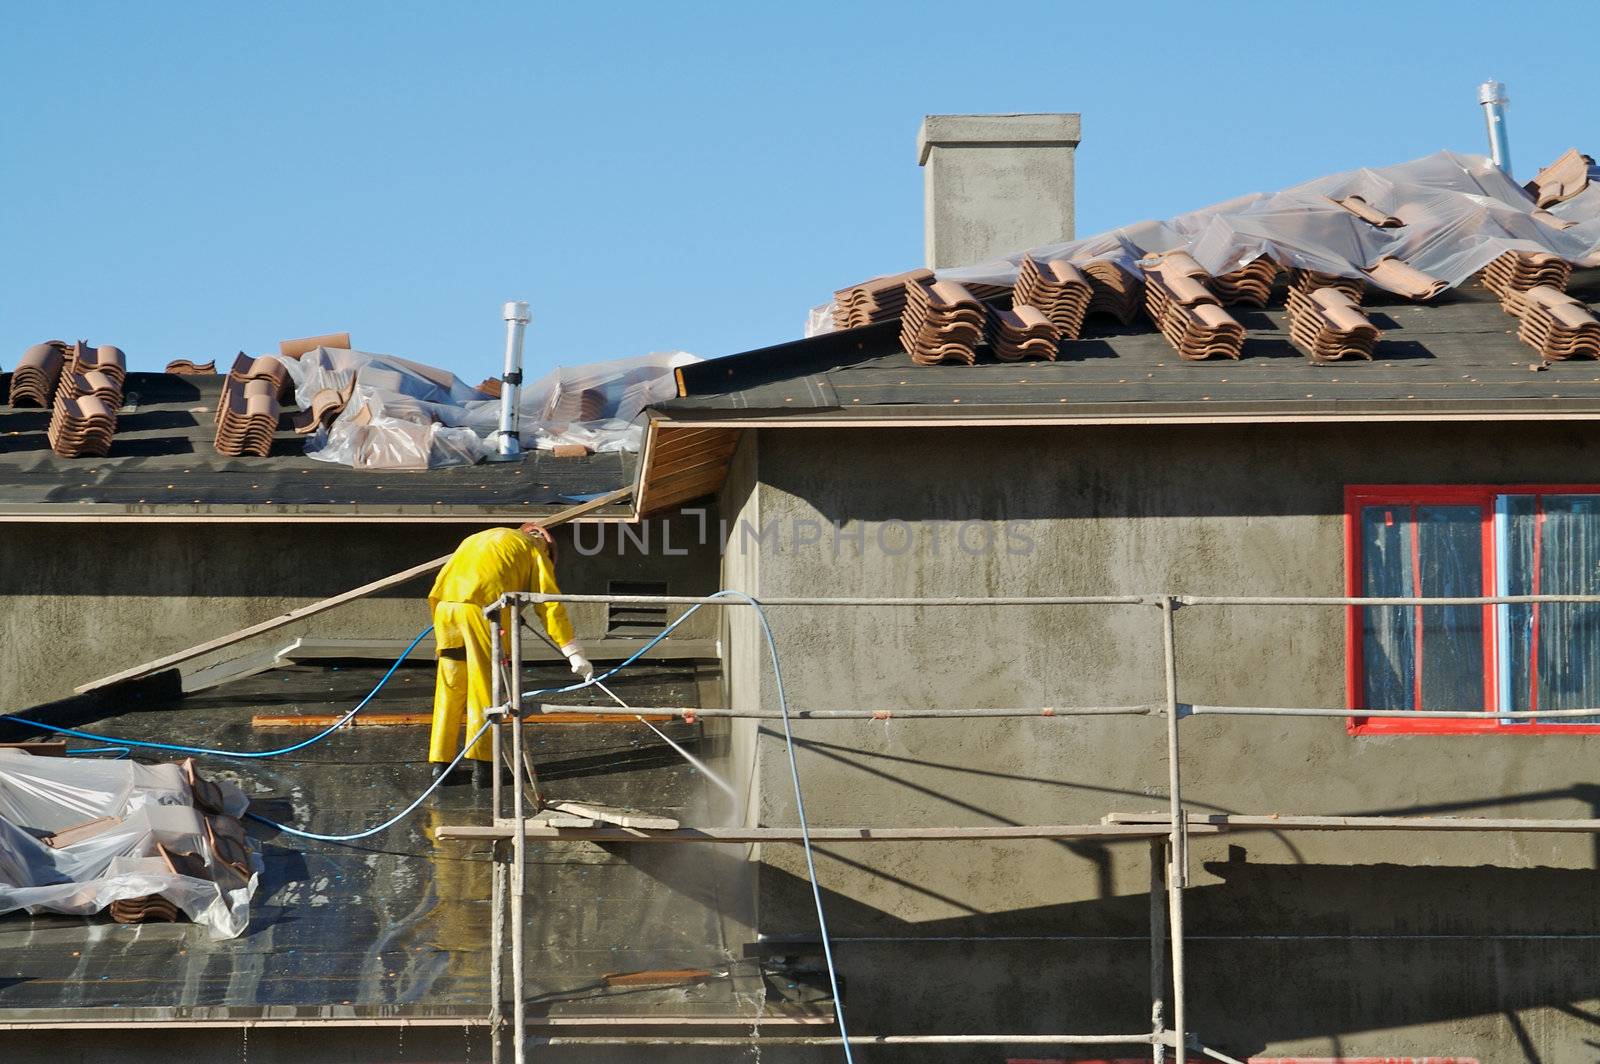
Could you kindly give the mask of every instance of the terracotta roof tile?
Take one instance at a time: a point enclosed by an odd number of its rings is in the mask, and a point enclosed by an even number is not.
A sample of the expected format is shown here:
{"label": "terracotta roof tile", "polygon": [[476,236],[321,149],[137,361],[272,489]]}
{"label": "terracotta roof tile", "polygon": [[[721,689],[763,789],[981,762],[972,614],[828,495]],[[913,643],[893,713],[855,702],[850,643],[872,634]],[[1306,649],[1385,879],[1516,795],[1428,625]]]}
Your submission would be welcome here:
{"label": "terracotta roof tile", "polygon": [[168,363],[165,368],[166,373],[178,375],[207,376],[216,374],[216,367],[214,359],[203,363],[197,363],[187,359],[176,359]]}
{"label": "terracotta roof tile", "polygon": [[1572,265],[1556,255],[1540,252],[1510,251],[1498,257],[1485,268],[1482,274],[1483,284],[1500,298],[1502,306],[1508,313],[1518,313],[1514,300],[1517,294],[1543,285],[1564,292],[1570,277]]}
{"label": "terracotta roof tile", "polygon": [[945,361],[958,361],[970,364],[975,360],[975,346],[982,341],[987,309],[963,286],[954,282],[910,280],[904,283],[906,306],[901,321],[901,342],[914,361],[925,366]]}
{"label": "terracotta roof tile", "polygon": [[87,395],[92,395],[104,401],[113,412],[121,407],[123,399],[121,381],[101,370],[94,370],[87,373],[70,371],[61,374],[56,396],[72,399]]}
{"label": "terracotta roof tile", "polygon": [[54,452],[60,457],[73,458],[90,456],[103,457],[108,454],[115,429],[115,412],[102,397],[92,394],[86,394],[76,398],[69,398],[58,389],[47,434],[47,438]]}
{"label": "terracotta roof tile", "polygon": [[157,893],[136,898],[115,900],[107,907],[107,911],[115,922],[124,924],[150,922],[174,922],[179,919],[180,911],[174,903]]}
{"label": "terracotta roof tile", "polygon": [[234,456],[249,455],[263,458],[269,454],[282,411],[271,379],[242,379],[230,374],[218,407],[217,431],[214,446],[218,453]]}
{"label": "terracotta roof tile", "polygon": [[1589,168],[1594,165],[1594,159],[1573,148],[1564,153],[1554,162],[1540,171],[1524,187],[1535,198],[1537,207],[1543,209],[1572,198],[1580,193],[1587,187],[1589,179]]}
{"label": "terracotta roof tile", "polygon": [[1104,259],[1093,261],[1081,267],[1081,271],[1091,285],[1092,294],[1086,315],[1102,314],[1109,315],[1127,326],[1135,319],[1144,302],[1142,280],[1111,260]]}
{"label": "terracotta roof tile", "polygon": [[1403,227],[1405,223],[1397,217],[1383,213],[1372,206],[1361,195],[1352,195],[1333,201],[1367,223],[1379,228],[1396,228]]}
{"label": "terracotta roof tile", "polygon": [[1209,286],[1223,306],[1243,305],[1263,308],[1267,306],[1271,298],[1275,282],[1281,270],[1277,263],[1263,255],[1240,268],[1225,274],[1211,276]]}
{"label": "terracotta roof tile", "polygon": [[1357,304],[1342,289],[1327,287],[1305,292],[1291,288],[1288,294],[1288,312],[1291,324],[1291,342],[1314,362],[1328,362],[1353,357],[1371,360],[1373,344],[1381,334]]}
{"label": "terracotta roof tile", "polygon": [[27,406],[46,407],[50,406],[66,357],[66,345],[61,341],[53,340],[31,346],[23,355],[13,373],[10,389],[10,405],[14,407]]}
{"label": "terracotta roof tile", "polygon": [[1060,331],[1041,310],[1033,306],[1021,305],[1010,311],[995,309],[991,311],[991,340],[996,357],[1004,361],[1019,361],[1029,357],[1056,361]]}
{"label": "terracotta roof tile", "polygon": [[1075,339],[1079,337],[1093,294],[1093,287],[1083,273],[1065,260],[1040,262],[1025,256],[1019,268],[1018,282],[1013,291],[1013,309],[1024,307],[1038,308],[1056,329],[1060,338]]}
{"label": "terracotta roof tile", "polygon": [[352,347],[351,338],[349,332],[340,332],[284,341],[280,342],[280,355],[297,359],[303,355],[320,347],[325,347],[333,349],[348,350]]}
{"label": "terracotta roof tile", "polygon": [[1201,360],[1213,357],[1239,358],[1244,335],[1243,326],[1224,310],[1206,284],[1210,276],[1185,252],[1173,252],[1145,268],[1145,308],[1165,339],[1185,360]]}
{"label": "terracotta roof tile", "polygon": [[1339,275],[1296,268],[1290,270],[1289,287],[1305,293],[1322,288],[1337,288],[1343,291],[1358,305],[1365,295],[1366,279],[1361,277],[1344,277]]}
{"label": "terracotta roof tile", "polygon": [[906,272],[875,278],[838,290],[835,294],[834,322],[837,328],[852,328],[889,320],[901,316],[906,304],[906,286],[908,282],[927,282],[933,279],[933,271],[926,269],[917,269]]}
{"label": "terracotta roof tile", "polygon": [[86,373],[98,370],[113,378],[120,389],[126,374],[126,361],[124,353],[117,347],[110,345],[89,346],[86,341],[80,341],[74,345],[70,367],[73,372]]}
{"label": "terracotta roof tile", "polygon": [[317,389],[309,402],[292,421],[294,432],[303,435],[311,434],[320,426],[330,424],[348,404],[354,390],[355,376],[354,371],[330,371],[321,378],[329,386]]}
{"label": "terracotta roof tile", "polygon": [[1518,338],[1538,351],[1545,361],[1561,361],[1576,357],[1600,358],[1600,323],[1586,305],[1553,286],[1540,285],[1523,292],[1511,293],[1508,299],[1509,307],[1520,319]]}
{"label": "terracotta roof tile", "polygon": [[292,384],[287,368],[276,358],[265,356],[253,358],[240,351],[228,373],[229,382],[258,380],[270,382],[273,386],[274,395],[281,400],[288,392]]}
{"label": "terracotta roof tile", "polygon": [[1386,256],[1364,271],[1369,278],[1381,288],[1415,301],[1429,301],[1449,287],[1444,281],[1425,273],[1394,257]]}

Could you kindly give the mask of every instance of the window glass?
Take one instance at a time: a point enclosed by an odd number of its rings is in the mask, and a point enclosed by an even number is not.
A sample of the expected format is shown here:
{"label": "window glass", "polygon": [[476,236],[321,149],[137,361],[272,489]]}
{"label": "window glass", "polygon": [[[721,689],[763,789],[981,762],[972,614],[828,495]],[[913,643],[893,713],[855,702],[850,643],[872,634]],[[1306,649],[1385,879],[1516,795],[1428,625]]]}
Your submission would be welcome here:
{"label": "window glass", "polygon": [[[1530,656],[1536,670],[1533,709],[1573,709],[1600,706],[1600,605],[1589,603],[1545,603],[1536,605],[1536,650]],[[1542,495],[1541,512],[1535,521],[1539,594],[1600,594],[1600,497],[1589,495]],[[1560,723],[1597,723],[1600,717],[1561,718]]]}
{"label": "window glass", "polygon": [[[1483,612],[1482,606],[1383,606],[1363,608],[1363,666],[1365,706],[1372,709],[1484,709]],[[1482,509],[1475,505],[1363,506],[1360,516],[1364,596],[1465,597],[1483,595]]]}

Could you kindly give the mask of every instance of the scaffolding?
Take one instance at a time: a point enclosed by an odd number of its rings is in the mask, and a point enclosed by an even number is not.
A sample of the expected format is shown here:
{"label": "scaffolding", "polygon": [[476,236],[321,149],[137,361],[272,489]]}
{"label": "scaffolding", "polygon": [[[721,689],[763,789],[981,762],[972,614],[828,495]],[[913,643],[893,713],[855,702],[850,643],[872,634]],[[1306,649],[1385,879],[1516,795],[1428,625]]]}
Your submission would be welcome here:
{"label": "scaffolding", "polygon": [[[629,844],[853,843],[1000,840],[1145,840],[1149,841],[1150,1027],[1149,1032],[849,1035],[850,1045],[1145,1046],[1155,1064],[1192,1052],[1230,1064],[1241,1063],[1203,1042],[1191,1029],[1185,991],[1184,890],[1189,880],[1188,840],[1235,830],[1485,832],[1600,834],[1600,819],[1214,814],[1191,817],[1182,801],[1181,720],[1202,715],[1334,718],[1483,719],[1487,710],[1390,710],[1193,704],[1180,701],[1174,617],[1182,607],[1267,607],[1494,606],[1549,603],[1600,603],[1600,595],[1421,597],[1144,595],[1140,596],[934,597],[777,597],[768,599],[653,595],[558,595],[510,593],[489,606],[495,671],[491,717],[510,717],[510,728],[492,727],[495,764],[510,763],[510,817],[505,816],[500,771],[494,773],[491,824],[441,826],[437,838],[493,842],[489,1017],[492,1059],[499,1064],[507,1022],[504,966],[509,929],[511,974],[510,999],[514,1064],[525,1064],[529,1042],[554,1046],[830,1046],[845,1042],[835,1035],[527,1035],[524,983],[525,924],[522,906],[528,844],[577,841]],[[523,792],[541,802],[537,775],[524,756],[523,719],[568,707],[525,703],[521,678],[523,609],[546,602],[762,608],[1041,606],[1139,606],[1151,608],[1159,622],[1164,698],[1159,704],[993,708],[937,708],[895,711],[854,708],[796,708],[787,713],[792,721],[1060,718],[1162,715],[1169,801],[1165,813],[1109,811],[1099,823],[941,827],[769,827],[649,829],[611,826],[563,827],[529,822]],[[780,720],[782,713],[757,709],[654,706],[592,711],[597,716],[631,720],[636,714],[665,715],[688,721],[714,718]],[[1530,712],[1493,711],[1499,720],[1595,717],[1600,708]],[[510,731],[509,759],[502,752],[501,731]]]}

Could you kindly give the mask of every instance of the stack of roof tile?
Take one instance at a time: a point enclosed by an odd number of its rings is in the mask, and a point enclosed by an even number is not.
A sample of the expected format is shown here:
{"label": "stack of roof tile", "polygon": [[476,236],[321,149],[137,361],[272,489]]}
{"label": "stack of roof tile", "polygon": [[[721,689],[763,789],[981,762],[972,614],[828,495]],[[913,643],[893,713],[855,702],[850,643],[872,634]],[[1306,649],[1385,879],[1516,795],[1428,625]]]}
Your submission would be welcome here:
{"label": "stack of roof tile", "polygon": [[1523,187],[1535,198],[1537,207],[1541,210],[1576,196],[1586,188],[1589,181],[1589,168],[1595,165],[1595,160],[1574,148],[1568,150],[1553,163],[1542,170]]}
{"label": "stack of roof tile", "polygon": [[1076,267],[1064,260],[1039,261],[1025,255],[1019,267],[1018,281],[1013,291],[1013,310],[1025,307],[1038,308],[1056,329],[1060,338],[1078,339],[1094,292],[1090,282]]}
{"label": "stack of roof tile", "polygon": [[1518,338],[1538,351],[1546,362],[1564,360],[1576,357],[1600,358],[1600,322],[1584,303],[1552,286],[1537,286],[1525,292],[1513,293],[1510,298],[1521,321],[1518,331]]}
{"label": "stack of roof tile", "polygon": [[216,371],[215,361],[211,360],[204,363],[197,363],[187,359],[176,359],[168,363],[165,369],[165,373],[179,375],[214,375]]}
{"label": "stack of roof tile", "polygon": [[1509,313],[1518,314],[1516,295],[1544,285],[1564,292],[1572,270],[1571,264],[1558,256],[1543,252],[1509,251],[1498,257],[1485,268],[1482,274],[1483,284],[1499,297],[1502,307]]}
{"label": "stack of roof tile", "polygon": [[1272,260],[1262,255],[1243,267],[1225,274],[1212,276],[1209,281],[1208,286],[1223,306],[1246,305],[1260,308],[1266,307],[1271,297],[1274,284],[1281,268]]}
{"label": "stack of roof tile", "polygon": [[1095,260],[1079,268],[1091,287],[1091,297],[1085,315],[1105,314],[1115,318],[1125,325],[1132,323],[1144,302],[1141,280],[1111,260]]}
{"label": "stack of roof tile", "polygon": [[1224,310],[1205,283],[1210,277],[1186,252],[1172,252],[1145,269],[1146,310],[1167,340],[1185,360],[1201,360],[1217,356],[1239,359],[1244,335],[1243,326]]}
{"label": "stack of roof tile", "polygon": [[279,359],[269,356],[253,358],[240,352],[229,372],[225,388],[236,383],[255,380],[268,381],[273,387],[274,396],[282,400],[292,385],[287,369]]}
{"label": "stack of roof tile", "polygon": [[933,271],[926,269],[917,269],[907,272],[872,279],[835,291],[834,323],[837,328],[847,329],[894,319],[901,316],[905,308],[908,282],[927,282],[933,280]]}
{"label": "stack of roof tile", "polygon": [[983,302],[989,302],[1012,296],[1013,286],[968,281],[963,283],[973,297]]}
{"label": "stack of roof tile", "polygon": [[120,409],[123,398],[122,381],[101,370],[93,370],[86,373],[68,371],[61,374],[57,391],[57,398],[74,399],[89,395],[99,398],[113,411]]}
{"label": "stack of roof tile", "polygon": [[1054,361],[1057,357],[1060,330],[1039,308],[1028,305],[1019,305],[1013,310],[992,309],[991,314],[991,341],[996,357],[1004,361],[1019,361],[1030,357]]}
{"label": "stack of roof tile", "polygon": [[54,453],[63,458],[102,457],[108,455],[116,424],[115,411],[104,399],[94,394],[86,394],[76,398],[69,398],[58,389],[47,434],[47,438]]}
{"label": "stack of roof tile", "polygon": [[126,374],[126,359],[121,349],[111,345],[101,345],[92,347],[84,341],[79,341],[73,348],[70,370],[80,374],[86,374],[97,371],[103,373],[114,380],[120,394]]}
{"label": "stack of roof tile", "polygon": [[159,894],[151,894],[135,898],[112,901],[106,910],[115,922],[125,924],[151,922],[175,922],[179,919],[180,911],[174,903]]}
{"label": "stack of roof tile", "polygon": [[233,456],[250,455],[263,458],[268,455],[279,421],[281,409],[273,384],[268,379],[230,380],[219,402],[215,448],[218,453]]}
{"label": "stack of roof tile", "polygon": [[906,303],[901,326],[900,341],[913,361],[921,365],[931,365],[947,361],[963,362],[970,365],[975,361],[975,347],[983,337],[986,312],[984,306],[963,286],[955,282],[911,280],[904,284]]}
{"label": "stack of roof tile", "polygon": [[62,341],[48,341],[31,346],[24,354],[13,372],[10,389],[10,405],[14,407],[29,406],[50,407],[65,360],[66,346]]}
{"label": "stack of roof tile", "polygon": [[1364,296],[1366,283],[1364,278],[1355,278],[1292,267],[1290,271],[1289,288],[1305,293],[1324,288],[1334,288],[1344,291],[1356,304],[1360,304]]}
{"label": "stack of roof tile", "polygon": [[1426,301],[1431,300],[1449,287],[1447,282],[1423,272],[1392,256],[1384,256],[1374,265],[1363,270],[1374,283],[1387,290],[1414,301]]}
{"label": "stack of roof tile", "polygon": [[1327,287],[1305,292],[1290,288],[1288,295],[1288,311],[1291,324],[1291,342],[1314,362],[1328,362],[1353,357],[1371,360],[1373,344],[1381,334],[1357,304],[1342,289]]}

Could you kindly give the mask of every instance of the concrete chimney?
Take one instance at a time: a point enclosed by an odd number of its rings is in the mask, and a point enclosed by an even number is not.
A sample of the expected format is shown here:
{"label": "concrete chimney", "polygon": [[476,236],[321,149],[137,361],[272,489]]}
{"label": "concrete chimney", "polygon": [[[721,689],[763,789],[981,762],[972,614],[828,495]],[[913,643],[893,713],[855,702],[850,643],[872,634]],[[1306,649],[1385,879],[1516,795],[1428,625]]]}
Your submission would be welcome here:
{"label": "concrete chimney", "polygon": [[918,133],[918,161],[925,171],[925,263],[932,268],[971,265],[1074,236],[1074,157],[1080,138],[1080,115],[1075,113],[1046,114],[926,115]]}

